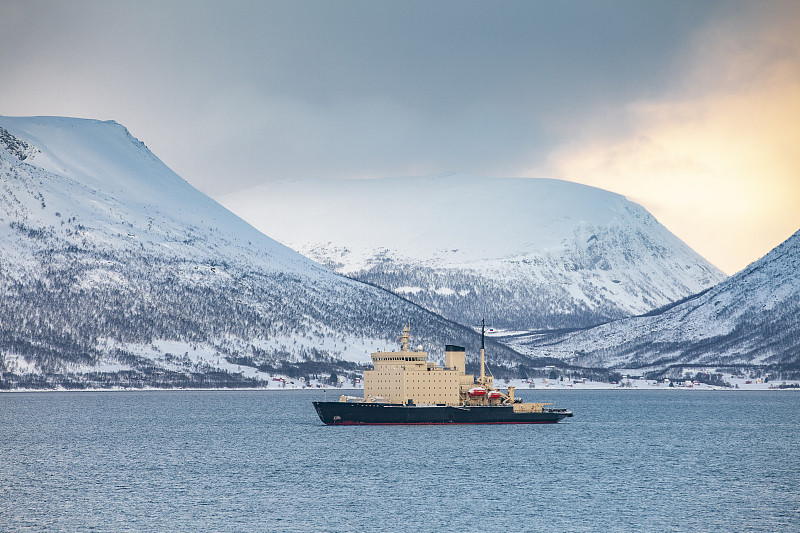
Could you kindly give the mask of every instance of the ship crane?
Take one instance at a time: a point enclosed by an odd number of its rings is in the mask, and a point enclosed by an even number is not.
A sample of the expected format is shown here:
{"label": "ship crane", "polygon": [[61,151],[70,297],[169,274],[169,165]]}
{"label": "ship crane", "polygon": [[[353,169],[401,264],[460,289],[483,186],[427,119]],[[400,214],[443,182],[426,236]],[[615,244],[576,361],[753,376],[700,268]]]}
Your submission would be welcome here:
{"label": "ship crane", "polygon": [[[494,377],[490,371],[487,377],[487,368],[485,360],[485,335],[487,326],[483,318],[479,326],[481,329],[480,366],[480,377],[476,381],[477,387],[470,389],[469,394],[471,401],[480,398],[481,403],[491,402],[492,400],[502,399],[502,403],[507,403],[509,397],[504,395],[494,388]],[[511,403],[513,403],[513,393],[512,391]]]}
{"label": "ship crane", "polygon": [[470,391],[470,398],[480,397],[482,401],[488,401],[491,405],[491,400],[499,400],[501,404],[510,404],[519,403],[521,400],[515,398],[514,394],[515,388],[509,385],[507,395],[496,389],[493,386],[494,377],[489,369],[489,376],[487,377],[486,372],[488,368],[485,362],[485,335],[487,326],[483,318],[480,325],[481,331],[480,368],[480,376],[477,381],[480,385],[479,389],[483,389],[484,393],[472,395],[472,388]]}
{"label": "ship crane", "polygon": [[482,386],[485,387],[487,386],[487,382],[485,370],[485,332],[486,328],[485,319],[482,319],[481,326],[481,337],[480,360],[480,377],[479,381]]}

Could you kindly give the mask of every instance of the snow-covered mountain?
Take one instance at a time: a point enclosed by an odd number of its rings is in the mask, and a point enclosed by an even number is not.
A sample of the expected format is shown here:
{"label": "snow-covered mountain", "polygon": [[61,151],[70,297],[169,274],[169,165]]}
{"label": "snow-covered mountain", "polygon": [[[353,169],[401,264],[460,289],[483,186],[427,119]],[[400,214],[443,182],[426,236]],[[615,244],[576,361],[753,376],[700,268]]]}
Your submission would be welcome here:
{"label": "snow-covered mountain", "polygon": [[255,226],[295,250],[350,277],[381,286],[461,324],[472,325],[476,316],[487,316],[496,328],[523,330],[586,326],[645,312],[704,290],[725,278],[724,274],[679,240],[643,208],[617,194],[576,183],[546,179],[500,179],[450,173],[436,176],[371,180],[285,180],[222,196],[219,201]]}
{"label": "snow-covered mountain", "polygon": [[[354,368],[338,360],[365,361],[375,348],[392,348],[403,325],[410,319],[415,336],[436,357],[442,357],[444,343],[464,343],[472,355],[477,354],[477,335],[384,290],[338,275],[265,236],[181,179],[118,123],[50,117],[18,118],[0,117],[0,385],[35,380],[36,376],[77,385],[108,380],[192,385],[246,383],[278,373],[301,376],[334,369]],[[498,345],[492,348],[498,363],[509,363],[519,356]]]}
{"label": "snow-covered mountain", "polygon": [[800,371],[800,230],[775,249],[740,272],[708,290],[677,304],[646,315],[620,320],[592,328],[559,335],[527,335],[505,339],[515,348],[532,356],[552,356],[576,365],[624,368],[664,368],[673,365],[774,365],[779,368]]}

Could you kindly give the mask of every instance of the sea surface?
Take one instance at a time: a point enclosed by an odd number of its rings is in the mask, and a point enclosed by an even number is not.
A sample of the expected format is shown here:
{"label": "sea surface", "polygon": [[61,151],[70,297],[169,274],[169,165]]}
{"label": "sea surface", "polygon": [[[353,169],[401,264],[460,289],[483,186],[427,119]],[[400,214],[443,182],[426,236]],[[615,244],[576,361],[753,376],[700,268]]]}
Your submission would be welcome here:
{"label": "sea surface", "polygon": [[[323,399],[323,391],[217,391],[0,393],[0,531],[296,531],[300,532],[427,531],[687,531],[800,531],[800,393],[789,391],[734,392],[716,391],[532,391],[518,391],[518,396],[573,409],[575,416],[556,425],[329,427],[320,423],[310,401]],[[328,391],[326,399],[335,400],[341,391]]]}

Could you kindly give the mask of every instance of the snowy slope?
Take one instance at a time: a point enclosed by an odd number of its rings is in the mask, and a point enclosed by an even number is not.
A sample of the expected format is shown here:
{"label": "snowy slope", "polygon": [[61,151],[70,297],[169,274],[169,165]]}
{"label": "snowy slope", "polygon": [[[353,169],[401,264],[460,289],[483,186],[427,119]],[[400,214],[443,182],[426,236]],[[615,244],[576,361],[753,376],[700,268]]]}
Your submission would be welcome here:
{"label": "snowy slope", "polygon": [[625,319],[596,327],[563,335],[523,336],[508,339],[512,346],[529,355],[557,357],[576,365],[628,368],[660,368],[678,364],[764,364],[797,369],[800,362],[800,230],[778,247],[740,272],[707,291],[671,307],[649,315]]}
{"label": "snowy slope", "polygon": [[[478,336],[385,291],[336,274],[265,236],[178,177],[123,127],[116,123],[49,117],[0,119],[0,372],[18,377],[27,373],[65,382],[91,374],[95,380],[122,376],[134,383],[228,384],[266,378],[279,371],[299,375],[348,366],[338,360],[365,361],[372,350],[396,346],[396,333],[410,319],[417,337],[436,358],[446,342],[476,347]],[[496,347],[497,362],[509,362],[519,357],[508,349]]]}
{"label": "snowy slope", "polygon": [[[277,269],[290,265],[311,275],[323,269],[262,234],[195,189],[168,168],[123,127],[115,123],[54,117],[17,118],[1,117],[0,124],[9,134],[28,143],[30,155],[20,162],[8,154],[3,158],[6,210],[9,219],[60,226],[69,217],[98,226],[86,236],[115,248],[130,249],[130,241],[117,239],[123,235],[149,250],[178,249],[188,241],[208,241],[211,250],[202,245],[187,247],[185,252],[196,259],[241,254],[244,240],[258,240],[256,250],[262,260],[259,266],[268,267],[272,258]],[[29,173],[28,191],[41,194],[50,189],[49,208],[36,209],[37,200],[14,194],[11,177],[19,177]],[[219,238],[207,239],[217,231]],[[34,184],[34,175],[43,180]],[[17,179],[20,186],[27,181]]]}
{"label": "snowy slope", "polygon": [[286,180],[223,196],[220,201],[256,227],[299,252],[346,275],[385,287],[459,323],[472,324],[475,316],[488,316],[495,327],[518,330],[581,326],[645,312],[708,288],[726,277],[655,220],[645,209],[617,194],[569,182],[544,179],[499,179],[457,174],[375,180]]}

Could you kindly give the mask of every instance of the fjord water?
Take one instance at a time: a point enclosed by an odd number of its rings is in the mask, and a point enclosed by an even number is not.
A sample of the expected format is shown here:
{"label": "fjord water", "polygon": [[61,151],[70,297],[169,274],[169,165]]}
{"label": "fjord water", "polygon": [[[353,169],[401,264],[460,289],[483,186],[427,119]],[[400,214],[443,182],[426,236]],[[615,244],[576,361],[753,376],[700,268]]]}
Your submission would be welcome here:
{"label": "fjord water", "polygon": [[[794,392],[608,391],[531,391],[519,392],[524,399],[553,402],[576,413],[558,425],[331,427],[321,425],[310,402],[324,397],[322,391],[221,391],[18,393],[0,395],[0,531],[468,531],[797,531],[800,525],[800,395]],[[328,399],[336,399],[338,392],[327,392]]]}

